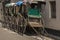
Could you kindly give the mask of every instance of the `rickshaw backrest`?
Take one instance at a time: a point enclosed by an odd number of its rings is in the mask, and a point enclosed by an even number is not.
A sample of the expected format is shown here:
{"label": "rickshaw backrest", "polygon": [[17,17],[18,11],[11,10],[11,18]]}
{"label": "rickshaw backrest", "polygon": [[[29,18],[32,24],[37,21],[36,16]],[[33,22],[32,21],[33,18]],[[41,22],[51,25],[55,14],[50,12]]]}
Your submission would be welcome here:
{"label": "rickshaw backrest", "polygon": [[28,16],[36,17],[40,18],[41,17],[41,13],[40,15],[39,9],[34,9],[30,8],[28,12]]}

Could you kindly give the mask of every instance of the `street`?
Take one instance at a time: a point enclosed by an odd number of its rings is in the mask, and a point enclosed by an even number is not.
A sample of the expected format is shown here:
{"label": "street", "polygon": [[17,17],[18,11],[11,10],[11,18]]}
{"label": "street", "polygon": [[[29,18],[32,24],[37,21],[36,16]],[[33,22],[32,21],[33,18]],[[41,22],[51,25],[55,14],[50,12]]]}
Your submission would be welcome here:
{"label": "street", "polygon": [[25,36],[27,35],[22,36],[14,32],[13,32],[10,30],[0,27],[0,40],[38,40],[31,37]]}

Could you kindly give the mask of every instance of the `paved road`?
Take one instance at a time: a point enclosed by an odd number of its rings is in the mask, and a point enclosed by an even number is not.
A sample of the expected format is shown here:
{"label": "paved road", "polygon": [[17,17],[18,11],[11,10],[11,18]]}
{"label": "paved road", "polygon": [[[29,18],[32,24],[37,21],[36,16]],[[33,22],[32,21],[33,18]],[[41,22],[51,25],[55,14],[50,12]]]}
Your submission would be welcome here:
{"label": "paved road", "polygon": [[[17,33],[12,31],[5,28],[0,27],[0,40],[42,40],[40,37],[30,36],[25,36],[27,35],[22,36],[18,34]],[[47,37],[44,37],[44,40],[55,40]],[[37,38],[38,39],[36,39],[36,38]]]}
{"label": "paved road", "polygon": [[38,40],[31,37],[25,36],[27,35],[23,36],[22,36],[16,33],[11,31],[4,28],[1,28],[0,26],[0,40]]}

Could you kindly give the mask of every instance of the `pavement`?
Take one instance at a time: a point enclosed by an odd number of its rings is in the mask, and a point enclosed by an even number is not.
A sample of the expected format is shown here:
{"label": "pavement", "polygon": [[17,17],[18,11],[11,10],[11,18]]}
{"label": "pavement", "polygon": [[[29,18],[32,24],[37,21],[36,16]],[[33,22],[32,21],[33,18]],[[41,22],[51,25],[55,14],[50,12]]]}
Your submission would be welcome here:
{"label": "pavement", "polygon": [[17,33],[5,28],[2,28],[2,24],[0,22],[0,40],[38,40],[31,37],[24,35],[23,36]]}
{"label": "pavement", "polygon": [[4,28],[0,28],[0,40],[38,40],[31,37],[25,36],[27,35],[22,36],[16,33]]}

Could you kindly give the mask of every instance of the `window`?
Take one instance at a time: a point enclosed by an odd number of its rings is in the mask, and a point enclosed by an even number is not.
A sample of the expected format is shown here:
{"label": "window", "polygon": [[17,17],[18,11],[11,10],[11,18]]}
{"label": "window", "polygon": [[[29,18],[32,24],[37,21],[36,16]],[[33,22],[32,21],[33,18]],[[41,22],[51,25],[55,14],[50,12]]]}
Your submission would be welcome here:
{"label": "window", "polygon": [[56,18],[56,1],[50,1],[50,5],[51,11],[51,18]]}

